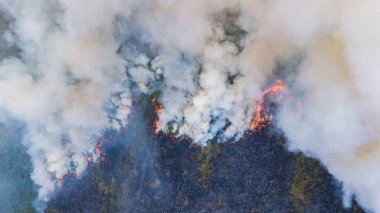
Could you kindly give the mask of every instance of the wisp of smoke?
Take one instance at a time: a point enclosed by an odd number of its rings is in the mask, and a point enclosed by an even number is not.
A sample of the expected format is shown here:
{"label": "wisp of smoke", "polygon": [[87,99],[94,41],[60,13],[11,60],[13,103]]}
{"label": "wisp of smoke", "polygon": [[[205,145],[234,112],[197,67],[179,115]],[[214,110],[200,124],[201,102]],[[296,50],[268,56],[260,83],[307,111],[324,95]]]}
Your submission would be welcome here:
{"label": "wisp of smoke", "polygon": [[[218,0],[202,1],[168,0],[140,1],[128,0],[96,1],[75,0],[0,0],[1,9],[11,17],[11,28],[4,35],[4,39],[20,48],[20,57],[6,57],[0,64],[0,110],[13,118],[25,123],[27,132],[23,140],[34,165],[32,178],[39,187],[39,199],[46,202],[55,189],[57,180],[70,170],[80,174],[86,167],[85,154],[92,152],[96,138],[107,128],[120,128],[127,125],[132,88],[145,93],[160,91],[160,101],[163,107],[159,115],[161,129],[179,135],[189,135],[197,144],[206,145],[210,139],[217,138],[220,142],[241,138],[253,117],[253,110],[260,96],[261,87],[271,79],[279,77],[289,83],[288,87],[302,103],[302,108],[281,107],[277,125],[282,128],[289,139],[288,147],[292,151],[301,151],[320,160],[335,177],[343,182],[348,206],[353,193],[364,208],[380,213],[380,92],[377,70],[380,66],[380,27],[377,23],[380,19],[380,2],[376,0],[355,1],[327,0],[304,1]],[[291,71],[279,69],[278,64],[292,63],[296,58],[300,59],[298,67]]]}

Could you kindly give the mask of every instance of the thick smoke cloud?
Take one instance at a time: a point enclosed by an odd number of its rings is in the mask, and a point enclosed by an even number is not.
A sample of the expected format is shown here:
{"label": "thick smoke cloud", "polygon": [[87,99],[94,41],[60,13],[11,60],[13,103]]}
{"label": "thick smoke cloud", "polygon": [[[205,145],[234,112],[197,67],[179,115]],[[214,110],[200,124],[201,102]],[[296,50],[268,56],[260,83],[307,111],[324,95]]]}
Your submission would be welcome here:
{"label": "thick smoke cloud", "polygon": [[[27,129],[25,143],[31,156],[34,168],[32,178],[36,184],[40,186],[39,197],[42,201],[47,201],[57,185],[57,178],[61,178],[70,170],[74,170],[78,173],[82,172],[86,166],[85,154],[93,150],[96,136],[100,134],[102,130],[112,124],[124,125],[127,114],[126,109],[121,107],[114,113],[114,119],[104,110],[112,94],[120,94],[112,98],[113,102],[120,105],[129,104],[128,95],[124,88],[123,83],[126,78],[124,74],[124,62],[116,53],[118,46],[113,34],[114,30],[113,18],[118,12],[128,13],[124,8],[124,2],[89,4],[84,1],[2,1],[0,6],[16,20],[12,24],[12,31],[17,35],[13,39],[21,51],[21,58],[8,58],[2,61],[0,67],[0,107],[14,118],[25,122]],[[124,116],[118,119],[118,115]]]}
{"label": "thick smoke cloud", "polygon": [[[380,213],[380,153],[379,136],[380,100],[377,69],[380,65],[380,33],[378,9],[380,5],[377,0],[353,1],[328,0],[304,1],[217,0],[205,1],[166,0],[146,1],[120,0],[107,1],[52,1],[48,0],[28,1],[1,0],[1,7],[12,19],[11,31],[5,34],[5,38],[21,50],[20,57],[3,59],[0,66],[0,109],[9,116],[26,123],[27,133],[24,140],[34,167],[32,178],[40,187],[39,198],[45,202],[55,190],[57,178],[61,178],[69,170],[75,170],[79,175],[86,167],[85,154],[91,152],[98,137],[105,128],[119,128],[127,125],[131,93],[130,89],[148,93],[159,91],[163,109],[160,113],[160,128],[165,131],[171,131],[178,135],[187,135],[203,146],[216,137],[220,142],[240,138],[249,125],[262,88],[272,80],[280,78],[286,82],[291,93],[302,103],[302,107],[296,109],[284,106],[279,115],[278,126],[282,128],[289,139],[288,148],[293,151],[301,151],[321,160],[331,173],[344,183],[347,205],[352,193],[364,207]],[[298,60],[299,66],[290,71],[281,69],[277,64],[291,64]]]}

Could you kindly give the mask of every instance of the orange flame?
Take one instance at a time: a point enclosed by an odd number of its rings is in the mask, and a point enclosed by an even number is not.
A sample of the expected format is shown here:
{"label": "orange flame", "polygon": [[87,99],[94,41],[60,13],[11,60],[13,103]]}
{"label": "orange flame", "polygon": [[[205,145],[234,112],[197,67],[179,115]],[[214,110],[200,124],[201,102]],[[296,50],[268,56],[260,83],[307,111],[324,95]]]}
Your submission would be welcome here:
{"label": "orange flame", "polygon": [[159,112],[163,109],[163,106],[159,103],[158,102],[157,97],[155,96],[153,96],[151,101],[153,106],[154,106],[155,109],[154,110],[155,112],[153,122],[153,128],[154,134],[157,134],[161,128],[160,126],[159,119],[159,114],[158,116]]}
{"label": "orange flame", "polygon": [[264,90],[262,93],[255,112],[255,117],[252,121],[250,125],[251,129],[259,131],[263,128],[270,124],[273,118],[273,114],[270,110],[270,103],[267,102],[276,102],[280,101],[283,97],[282,94],[283,92],[286,88],[283,81],[281,80],[277,80],[274,84],[274,85]]}
{"label": "orange flame", "polygon": [[154,107],[154,112],[155,110],[153,121],[153,131],[154,135],[159,136],[161,137],[159,138],[164,138],[168,137],[172,139],[174,141],[178,141],[178,138],[172,133],[171,132],[159,134],[161,127],[159,120],[159,113],[163,108],[163,107],[158,101],[156,96],[153,96],[151,100],[151,102]]}

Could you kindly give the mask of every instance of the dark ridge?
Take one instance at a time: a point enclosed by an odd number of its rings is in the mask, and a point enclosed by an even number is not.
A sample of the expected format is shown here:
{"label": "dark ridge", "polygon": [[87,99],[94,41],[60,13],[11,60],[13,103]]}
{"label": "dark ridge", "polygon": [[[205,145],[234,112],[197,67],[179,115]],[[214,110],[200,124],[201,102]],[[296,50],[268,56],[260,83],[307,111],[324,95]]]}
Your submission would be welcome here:
{"label": "dark ridge", "polygon": [[339,184],[333,178],[316,160],[308,158],[300,154],[289,153],[284,147],[285,140],[282,134],[269,127],[258,133],[248,132],[237,143],[211,143],[203,149],[193,145],[190,140],[184,137],[176,140],[170,135],[160,133],[154,136],[152,127],[154,108],[147,100],[145,106],[133,116],[127,129],[120,133],[108,132],[105,137],[113,139],[105,145],[106,161],[90,165],[86,173],[81,178],[67,177],[63,187],[49,203],[46,212],[85,213],[110,212],[290,212],[364,212],[355,202],[351,209],[345,210],[341,204]]}

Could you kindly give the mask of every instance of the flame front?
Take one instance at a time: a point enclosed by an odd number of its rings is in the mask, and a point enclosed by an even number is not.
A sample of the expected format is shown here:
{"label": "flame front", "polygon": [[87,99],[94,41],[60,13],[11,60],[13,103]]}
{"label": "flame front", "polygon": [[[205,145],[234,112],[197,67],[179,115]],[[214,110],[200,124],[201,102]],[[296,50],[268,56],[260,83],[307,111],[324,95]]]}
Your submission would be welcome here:
{"label": "flame front", "polygon": [[280,101],[283,97],[283,93],[286,88],[283,81],[281,80],[277,80],[274,84],[274,85],[266,89],[262,92],[261,96],[256,108],[254,120],[252,120],[251,125],[250,123],[251,129],[259,131],[263,128],[270,124],[273,118],[273,110],[271,110],[272,104],[272,103],[276,103]]}
{"label": "flame front", "polygon": [[153,128],[154,134],[157,134],[161,129],[159,119],[159,115],[158,115],[160,111],[161,111],[163,107],[158,101],[156,96],[153,96],[151,101],[153,106],[154,106],[154,111],[155,111],[154,115],[153,124]]}

